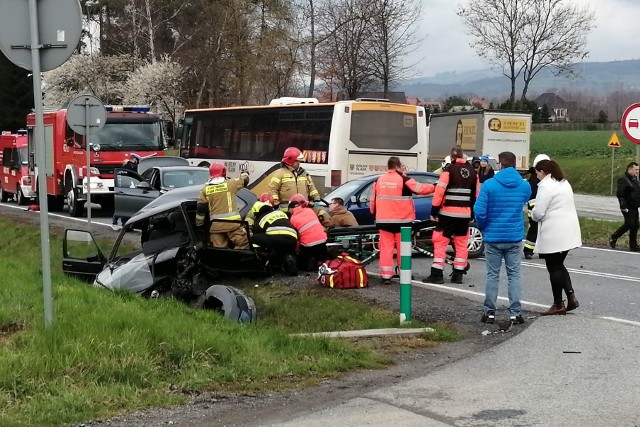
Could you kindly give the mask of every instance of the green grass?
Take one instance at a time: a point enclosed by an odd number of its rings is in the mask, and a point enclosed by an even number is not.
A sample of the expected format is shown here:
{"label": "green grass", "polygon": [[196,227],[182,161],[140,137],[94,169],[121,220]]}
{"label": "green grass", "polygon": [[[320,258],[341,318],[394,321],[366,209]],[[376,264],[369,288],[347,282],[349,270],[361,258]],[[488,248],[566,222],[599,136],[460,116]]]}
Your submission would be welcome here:
{"label": "green grass", "polygon": [[[539,153],[545,153],[552,157],[571,158],[583,158],[587,157],[604,158],[610,158],[612,149],[607,148],[608,142],[613,132],[611,131],[537,131],[531,133],[531,150],[532,158]],[[616,150],[616,157],[628,157],[635,156],[636,150],[636,145],[627,140],[623,133],[618,131],[617,134],[622,147]]]}
{"label": "green grass", "polygon": [[[47,331],[44,327],[38,227],[17,224],[0,218],[0,236],[13,244],[0,246],[0,275],[3,279],[0,288],[0,426],[41,426],[59,425],[106,417],[123,412],[184,402],[188,397],[180,391],[209,390],[225,392],[265,391],[311,384],[322,378],[355,369],[382,368],[390,362],[385,354],[360,343],[333,339],[292,337],[288,333],[357,328],[387,327],[397,325],[397,314],[350,300],[347,292],[320,289],[310,278],[309,289],[288,288],[278,285],[247,288],[258,304],[258,323],[244,326],[228,321],[215,313],[193,309],[172,300],[145,300],[127,293],[114,293],[92,287],[65,276],[61,271],[61,242],[57,235],[51,237],[54,326]],[[431,339],[446,340],[458,338],[456,334],[437,325],[438,332]]]}

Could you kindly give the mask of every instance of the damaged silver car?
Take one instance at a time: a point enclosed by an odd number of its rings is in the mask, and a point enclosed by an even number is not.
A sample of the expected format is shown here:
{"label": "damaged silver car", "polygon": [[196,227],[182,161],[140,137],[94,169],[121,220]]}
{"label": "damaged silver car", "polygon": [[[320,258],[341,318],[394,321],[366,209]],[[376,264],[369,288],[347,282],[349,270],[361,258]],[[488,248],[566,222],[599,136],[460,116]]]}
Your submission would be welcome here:
{"label": "damaged silver car", "polygon": [[209,223],[202,229],[195,227],[195,217],[199,186],[175,190],[179,194],[163,196],[131,218],[122,229],[108,257],[103,254],[91,233],[83,230],[66,229],[63,244],[63,272],[81,278],[97,286],[113,290],[127,290],[148,298],[173,297],[195,307],[220,311],[227,317],[239,322],[251,322],[256,320],[256,310],[254,302],[239,289],[217,284],[224,273],[270,275],[268,262],[261,258],[254,249],[222,249],[209,246],[207,232]]}

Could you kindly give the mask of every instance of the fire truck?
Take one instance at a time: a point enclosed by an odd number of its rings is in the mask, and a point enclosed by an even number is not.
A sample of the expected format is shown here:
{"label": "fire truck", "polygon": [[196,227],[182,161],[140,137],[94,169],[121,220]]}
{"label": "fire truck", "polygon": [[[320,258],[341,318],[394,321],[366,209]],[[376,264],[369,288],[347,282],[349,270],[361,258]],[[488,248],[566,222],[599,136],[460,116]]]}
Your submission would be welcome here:
{"label": "fire truck", "polygon": [[32,189],[32,178],[29,173],[28,166],[28,151],[27,130],[21,130],[16,134],[4,130],[0,136],[0,157],[1,161],[0,172],[0,202],[7,202],[12,196],[16,202],[21,205],[27,204],[35,195]]}
{"label": "fire truck", "polygon": [[[87,198],[87,174],[90,174],[90,183],[91,201],[100,205],[105,210],[112,210],[114,205],[114,170],[122,166],[132,153],[144,157],[154,155],[162,155],[165,148],[165,142],[161,117],[151,112],[149,106],[105,106],[107,113],[106,123],[100,131],[91,134],[88,148],[84,136],[76,133],[67,125],[67,107],[57,109],[45,108],[44,115],[45,160],[49,209],[53,211],[61,211],[66,201],[70,215],[76,217],[82,216]],[[37,193],[37,173],[34,156],[36,144],[34,132],[35,126],[35,116],[32,112],[27,118],[30,172],[32,176],[33,191]],[[90,150],[90,166],[87,170],[87,149]]]}

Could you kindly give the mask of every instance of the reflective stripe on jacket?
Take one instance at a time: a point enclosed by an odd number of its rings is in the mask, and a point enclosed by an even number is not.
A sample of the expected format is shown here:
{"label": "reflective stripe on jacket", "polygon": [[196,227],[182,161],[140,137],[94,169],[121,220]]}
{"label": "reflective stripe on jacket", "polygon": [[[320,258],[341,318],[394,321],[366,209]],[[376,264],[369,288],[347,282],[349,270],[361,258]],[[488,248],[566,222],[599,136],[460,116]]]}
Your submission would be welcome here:
{"label": "reflective stripe on jacket", "polygon": [[[198,200],[198,204],[199,208],[196,215],[196,225],[199,226],[203,224],[206,212],[208,210],[210,219],[241,220],[241,216],[237,207],[236,199],[236,195],[239,190],[245,186],[246,180],[239,178],[233,179],[225,179],[218,182],[215,180],[211,180],[203,187]],[[217,224],[212,223],[212,228]]]}
{"label": "reflective stripe on jacket", "polygon": [[296,230],[291,223],[288,217],[284,212],[277,210],[272,210],[261,216],[258,215],[256,227],[259,232],[263,232],[267,235],[276,236],[274,235],[285,236],[289,236],[297,240],[299,238]]}
{"label": "reflective stripe on jacket", "polygon": [[310,175],[305,170],[294,171],[291,167],[284,166],[272,174],[268,190],[274,199],[274,204],[288,204],[290,198],[295,194],[302,194],[306,199],[313,200],[319,200],[320,196]]}
{"label": "reflective stripe on jacket", "polygon": [[294,228],[297,230],[299,239],[301,245],[309,247],[324,243],[327,241],[327,235],[315,212],[309,208],[298,206],[292,210],[292,215],[290,221]]}
{"label": "reflective stripe on jacket", "polygon": [[471,211],[477,197],[480,188],[477,173],[464,159],[457,159],[441,174],[437,184],[432,204],[432,209],[436,209],[439,215],[454,218],[466,218],[471,219],[472,215]]}
{"label": "reflective stripe on jacket", "polygon": [[434,185],[430,184],[422,184],[394,170],[390,170],[378,178],[374,185],[370,203],[370,210],[375,216],[376,225],[399,225],[411,222],[415,219],[415,209],[412,196],[413,193],[424,195],[433,193],[435,189]]}

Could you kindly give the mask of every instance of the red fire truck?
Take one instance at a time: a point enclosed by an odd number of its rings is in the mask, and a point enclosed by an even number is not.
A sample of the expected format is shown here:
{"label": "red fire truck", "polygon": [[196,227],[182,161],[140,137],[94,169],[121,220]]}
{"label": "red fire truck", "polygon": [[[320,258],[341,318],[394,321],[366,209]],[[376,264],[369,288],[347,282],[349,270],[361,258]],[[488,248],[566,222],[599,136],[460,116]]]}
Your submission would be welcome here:
{"label": "red fire truck", "polygon": [[0,137],[0,157],[1,161],[0,172],[0,202],[7,202],[12,196],[18,204],[23,205],[27,204],[30,199],[35,197],[35,193],[32,190],[32,179],[29,173],[28,166],[28,151],[27,130],[20,130],[16,135],[9,132],[3,131]]}
{"label": "red fire truck", "polygon": [[[105,210],[113,210],[114,196],[114,169],[121,167],[133,152],[141,156],[162,155],[165,145],[161,117],[151,112],[148,106],[105,106],[107,111],[106,123],[100,131],[91,134],[90,147],[90,168],[87,172],[87,157],[85,137],[74,132],[67,124],[67,108],[55,109],[44,108],[44,133],[46,149],[45,158],[48,202],[50,210],[63,210],[65,199],[71,216],[83,216],[87,188],[87,173],[90,173],[91,201],[100,205]],[[27,116],[29,153],[34,153],[35,143],[34,133],[35,117],[33,113]],[[30,172],[32,176],[33,191],[37,192],[37,173],[32,154],[29,159]]]}

